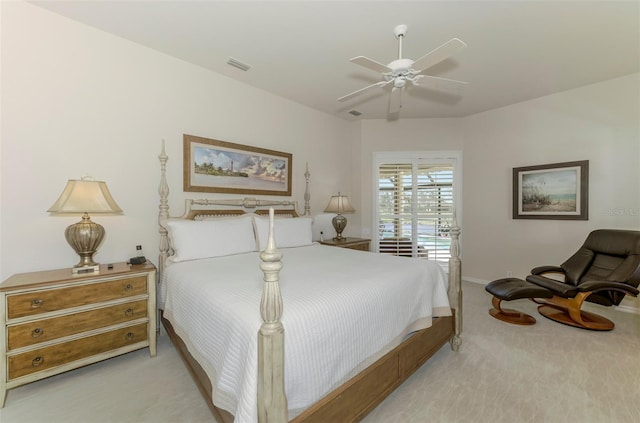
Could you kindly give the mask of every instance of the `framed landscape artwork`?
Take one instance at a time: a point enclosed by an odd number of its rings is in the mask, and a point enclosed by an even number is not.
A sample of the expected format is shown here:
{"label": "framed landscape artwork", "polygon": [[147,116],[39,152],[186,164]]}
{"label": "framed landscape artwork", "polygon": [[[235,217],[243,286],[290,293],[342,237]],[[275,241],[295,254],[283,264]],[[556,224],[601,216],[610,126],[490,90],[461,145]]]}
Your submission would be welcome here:
{"label": "framed landscape artwork", "polygon": [[195,136],[184,134],[183,139],[183,185],[184,191],[193,192],[200,192],[291,196],[292,154]]}
{"label": "framed landscape artwork", "polygon": [[588,183],[589,161],[576,161],[543,165],[513,168],[513,219],[551,219],[574,220],[588,220]]}

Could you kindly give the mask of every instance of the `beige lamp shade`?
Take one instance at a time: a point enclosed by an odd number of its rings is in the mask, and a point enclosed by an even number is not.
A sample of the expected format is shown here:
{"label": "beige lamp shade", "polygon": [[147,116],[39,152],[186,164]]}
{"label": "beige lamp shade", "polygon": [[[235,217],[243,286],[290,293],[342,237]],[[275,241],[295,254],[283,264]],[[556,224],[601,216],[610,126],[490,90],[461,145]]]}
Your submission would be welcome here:
{"label": "beige lamp shade", "polygon": [[86,179],[80,180],[69,180],[64,190],[58,199],[48,210],[48,212],[57,213],[119,213],[123,211],[117,204],[111,195],[105,182]]}
{"label": "beige lamp shade", "polygon": [[87,178],[80,180],[69,180],[64,190],[58,199],[47,211],[60,214],[83,213],[82,220],[66,228],[65,235],[67,241],[80,257],[80,261],[72,268],[72,273],[99,272],[99,264],[92,259],[104,237],[105,232],[102,226],[92,221],[88,213],[121,213],[122,209],[117,204],[109,192],[105,182],[97,181]]}
{"label": "beige lamp shade", "polygon": [[342,241],[346,239],[342,235],[343,230],[347,227],[347,219],[341,214],[346,213],[353,213],[355,210],[350,203],[347,197],[339,193],[335,196],[332,196],[327,206],[324,211],[326,213],[338,213],[332,220],[332,223],[336,232],[336,237],[332,238],[336,241]]}
{"label": "beige lamp shade", "polygon": [[326,213],[333,213],[344,214],[351,213],[355,212],[355,210],[350,203],[347,196],[344,196],[339,193],[338,195],[332,196],[327,206],[324,211]]}

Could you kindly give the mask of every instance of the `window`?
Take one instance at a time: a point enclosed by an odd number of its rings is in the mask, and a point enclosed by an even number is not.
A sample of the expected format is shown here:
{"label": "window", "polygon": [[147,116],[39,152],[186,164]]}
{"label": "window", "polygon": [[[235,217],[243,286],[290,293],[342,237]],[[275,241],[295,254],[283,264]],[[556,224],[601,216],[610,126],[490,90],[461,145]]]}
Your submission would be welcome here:
{"label": "window", "polygon": [[396,153],[376,153],[375,160],[376,175],[375,180],[375,220],[377,224],[375,243],[379,252],[403,256],[416,257],[433,260],[445,264],[450,259],[450,229],[452,224],[456,194],[454,181],[459,180],[456,175],[459,159],[459,153],[434,155],[414,153],[403,156]]}

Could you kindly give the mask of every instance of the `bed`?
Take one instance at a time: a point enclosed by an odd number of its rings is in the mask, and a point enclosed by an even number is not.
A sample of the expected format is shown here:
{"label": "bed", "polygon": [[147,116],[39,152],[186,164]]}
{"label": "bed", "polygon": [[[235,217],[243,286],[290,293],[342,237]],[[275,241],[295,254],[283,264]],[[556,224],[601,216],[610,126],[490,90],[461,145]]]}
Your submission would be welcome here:
{"label": "bed", "polygon": [[[431,262],[318,245],[311,240],[308,176],[303,216],[298,216],[296,202],[287,200],[237,199],[213,200],[186,200],[184,214],[178,218],[170,218],[166,177],[167,158],[163,147],[160,155],[161,169],[159,220],[160,225],[159,302],[162,323],[182,357],[216,419],[220,422],[344,422],[359,421],[448,341],[455,352],[459,349],[462,316],[458,238],[460,230],[455,224],[451,231],[452,247],[448,279],[439,267]],[[196,236],[202,239],[223,238],[223,243],[192,242]]]}

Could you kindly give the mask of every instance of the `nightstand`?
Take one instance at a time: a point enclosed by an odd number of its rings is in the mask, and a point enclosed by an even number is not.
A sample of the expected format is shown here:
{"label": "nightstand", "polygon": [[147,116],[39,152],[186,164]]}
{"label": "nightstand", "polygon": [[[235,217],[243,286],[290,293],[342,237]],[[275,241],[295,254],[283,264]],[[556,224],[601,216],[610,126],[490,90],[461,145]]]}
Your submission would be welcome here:
{"label": "nightstand", "polygon": [[346,237],[339,241],[337,240],[331,239],[320,241],[320,244],[330,246],[352,249],[356,250],[369,251],[370,245],[370,239],[357,238],[351,237]]}
{"label": "nightstand", "polygon": [[151,357],[156,356],[156,269],[153,264],[131,265],[116,262],[111,269],[101,264],[99,272],[73,275],[70,268],[13,275],[0,284],[0,321],[2,333],[0,340],[0,407],[4,406],[7,390],[57,374],[142,348],[149,347]]}

